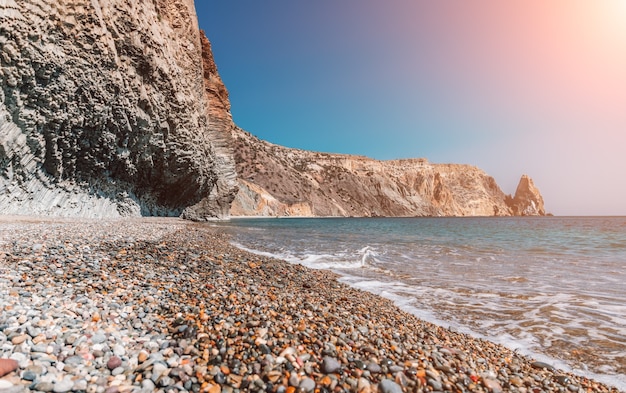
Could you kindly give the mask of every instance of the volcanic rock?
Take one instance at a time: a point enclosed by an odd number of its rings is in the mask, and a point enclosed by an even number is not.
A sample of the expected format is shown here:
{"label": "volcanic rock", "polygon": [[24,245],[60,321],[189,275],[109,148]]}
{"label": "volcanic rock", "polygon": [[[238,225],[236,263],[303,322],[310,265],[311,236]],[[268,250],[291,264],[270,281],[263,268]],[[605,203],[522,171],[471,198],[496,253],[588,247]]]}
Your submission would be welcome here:
{"label": "volcanic rock", "polygon": [[60,2],[52,0],[8,0],[0,2],[0,212],[74,216],[185,215],[193,220],[226,215],[236,190],[235,170],[230,139],[232,124],[227,96],[210,53],[210,44],[199,31],[193,0],[163,0],[142,2],[83,0]]}

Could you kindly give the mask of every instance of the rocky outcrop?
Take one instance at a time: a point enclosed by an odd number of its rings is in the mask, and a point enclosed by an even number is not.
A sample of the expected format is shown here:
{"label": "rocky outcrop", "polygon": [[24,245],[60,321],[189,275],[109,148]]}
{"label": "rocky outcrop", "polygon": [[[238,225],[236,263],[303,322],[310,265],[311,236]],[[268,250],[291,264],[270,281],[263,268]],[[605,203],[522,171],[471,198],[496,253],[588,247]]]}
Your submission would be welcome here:
{"label": "rocky outcrop", "polygon": [[235,170],[230,133],[233,127],[227,93],[217,73],[208,42],[198,29],[193,0],[160,0],[133,2],[118,0],[76,0],[71,2],[51,0],[3,0],[0,6],[0,213],[32,213],[73,216],[180,215],[196,220],[226,215],[236,190]]}
{"label": "rocky outcrop", "polygon": [[311,205],[308,201],[287,203],[282,202],[261,187],[251,182],[241,179],[239,181],[239,190],[236,198],[233,202],[230,212],[232,216],[285,216],[310,217],[314,216]]}
{"label": "rocky outcrop", "polygon": [[516,213],[505,202],[507,198],[496,183],[494,179],[478,168],[469,165],[447,164],[433,164],[424,159],[411,159],[380,161],[360,156],[320,153],[288,148],[265,142],[240,129],[234,129],[235,155],[240,189],[231,209],[232,216],[357,216],[508,216]]}
{"label": "rocky outcrop", "polygon": [[208,212],[217,217],[228,217],[231,205],[237,192],[237,182],[233,152],[233,144],[230,132],[235,128],[230,110],[230,104],[227,90],[218,72],[213,56],[210,43],[205,34],[201,30],[201,38],[205,95],[207,99],[207,105],[206,109],[208,117],[207,131],[215,154],[215,166],[223,169],[219,172],[215,185],[208,197],[197,204],[186,209],[183,214],[184,219],[203,220]]}
{"label": "rocky outcrop", "polygon": [[512,211],[513,215],[520,216],[542,216],[546,215],[543,198],[538,189],[531,178],[523,174],[517,187],[514,197],[507,197],[507,204]]}

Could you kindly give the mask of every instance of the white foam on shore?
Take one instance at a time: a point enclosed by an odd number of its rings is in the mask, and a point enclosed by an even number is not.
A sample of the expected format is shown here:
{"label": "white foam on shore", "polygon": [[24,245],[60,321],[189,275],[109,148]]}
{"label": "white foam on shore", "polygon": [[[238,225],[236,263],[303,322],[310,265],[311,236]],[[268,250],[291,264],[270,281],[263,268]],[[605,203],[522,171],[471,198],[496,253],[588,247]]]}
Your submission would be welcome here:
{"label": "white foam on shore", "polygon": [[[516,337],[506,332],[517,322],[495,329],[498,335],[484,335],[467,325],[451,320],[446,320],[432,312],[426,304],[420,305],[419,299],[438,299],[442,301],[452,301],[459,294],[443,288],[434,288],[408,285],[394,279],[395,273],[376,267],[377,253],[369,245],[358,250],[359,259],[347,252],[343,255],[315,254],[305,254],[301,258],[288,252],[275,253],[248,248],[238,243],[231,243],[236,247],[255,254],[281,259],[290,263],[299,264],[315,269],[331,270],[342,275],[341,281],[355,288],[363,290],[393,301],[400,309],[414,315],[427,322],[454,330],[476,338],[488,340],[536,360],[550,364],[559,369],[600,382],[626,392],[626,376],[612,373],[610,369],[604,374],[570,366],[566,362],[549,356],[541,352],[541,348],[549,341],[540,342],[535,335],[523,331]],[[529,300],[536,304],[551,305],[557,310],[567,306],[568,295],[562,294],[555,296],[546,294]],[[471,294],[478,298],[489,298],[498,299],[499,295],[495,293]],[[370,278],[373,273],[381,273],[392,280],[387,282]],[[486,320],[481,326],[485,331],[490,322]],[[474,306],[489,306],[482,303]],[[573,321],[573,326],[577,325],[577,321]]]}
{"label": "white foam on shore", "polygon": [[365,255],[361,261],[351,261],[348,259],[329,254],[306,254],[302,256],[296,256],[288,252],[276,253],[266,252],[248,248],[236,242],[231,242],[232,245],[243,250],[259,255],[280,259],[291,263],[303,265],[313,269],[324,270],[328,270],[343,269],[347,270],[354,269],[363,268],[367,261]]}

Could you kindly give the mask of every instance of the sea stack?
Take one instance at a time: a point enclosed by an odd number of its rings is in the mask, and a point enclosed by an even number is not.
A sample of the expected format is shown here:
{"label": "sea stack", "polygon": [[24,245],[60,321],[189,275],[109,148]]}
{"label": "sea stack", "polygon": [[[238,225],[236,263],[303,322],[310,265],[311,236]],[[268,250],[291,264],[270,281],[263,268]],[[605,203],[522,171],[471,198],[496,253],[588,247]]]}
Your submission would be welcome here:
{"label": "sea stack", "polygon": [[521,216],[542,216],[546,215],[545,211],[543,198],[538,189],[534,184],[533,180],[528,175],[522,175],[513,198],[508,198],[507,203],[510,207],[514,215]]}

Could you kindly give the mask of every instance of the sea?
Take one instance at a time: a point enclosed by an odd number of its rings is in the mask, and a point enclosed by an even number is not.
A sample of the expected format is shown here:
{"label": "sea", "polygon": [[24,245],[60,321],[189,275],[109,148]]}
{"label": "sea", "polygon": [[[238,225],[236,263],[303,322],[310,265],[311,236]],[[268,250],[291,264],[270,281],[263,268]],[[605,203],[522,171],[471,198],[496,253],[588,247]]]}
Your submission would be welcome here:
{"label": "sea", "polygon": [[429,322],[498,343],[556,367],[595,379],[626,392],[626,217],[473,217],[462,218],[240,218],[217,224],[230,234],[234,245],[255,253],[275,257],[316,269],[329,269],[339,274],[342,282],[392,300],[401,308]]}

